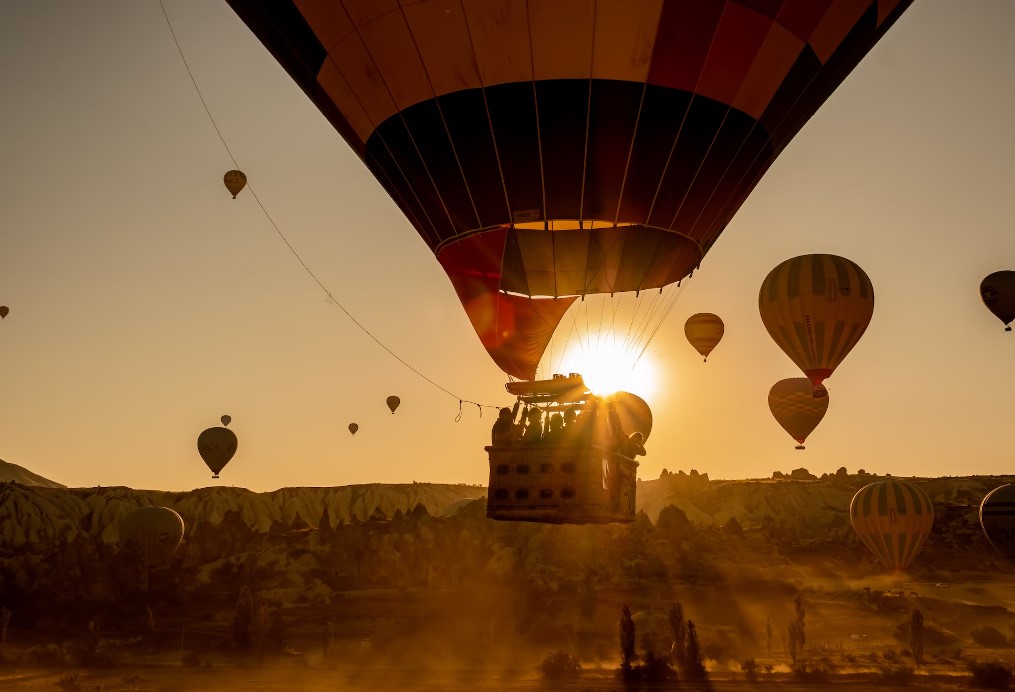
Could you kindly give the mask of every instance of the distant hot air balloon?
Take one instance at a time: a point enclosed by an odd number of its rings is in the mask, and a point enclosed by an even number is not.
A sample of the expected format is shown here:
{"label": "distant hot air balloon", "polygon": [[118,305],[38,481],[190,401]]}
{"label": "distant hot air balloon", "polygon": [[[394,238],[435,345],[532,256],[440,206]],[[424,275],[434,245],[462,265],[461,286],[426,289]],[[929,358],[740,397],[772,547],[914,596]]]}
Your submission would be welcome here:
{"label": "distant hot air balloon", "polygon": [[774,418],[798,444],[796,449],[803,450],[805,440],[821,421],[827,410],[829,402],[828,394],[823,385],[815,385],[807,378],[788,378],[775,383],[768,394],[768,404]]}
{"label": "distant hot air balloon", "polygon": [[984,278],[980,286],[980,292],[983,303],[1005,326],[1005,331],[1011,331],[1010,323],[1015,319],[1015,271],[1007,270],[1001,270],[993,273]]}
{"label": "distant hot air balloon", "polygon": [[0,319],[2,319],[6,317],[9,313],[9,307],[5,305],[4,306],[0,306]]}
{"label": "distant hot air balloon", "polygon": [[720,341],[724,333],[724,323],[720,317],[711,313],[698,313],[693,315],[686,321],[684,329],[687,340],[703,357],[706,363],[708,356]]}
{"label": "distant hot air balloon", "polygon": [[238,444],[237,436],[230,430],[224,427],[214,427],[204,430],[199,436],[197,444],[200,455],[208,467],[213,473],[213,478],[219,478],[219,473],[235,454]]}
{"label": "distant hot air balloon", "polygon": [[220,420],[224,427],[229,425],[231,421],[231,416],[227,415],[223,415],[220,419]]}
{"label": "distant hot air balloon", "polygon": [[226,0],[354,150],[435,255],[450,280],[480,340],[498,366],[510,376],[531,381],[560,320],[577,296],[645,291],[678,282],[696,268],[782,150],[908,7],[911,0],[570,0],[347,2]]}
{"label": "distant hot air balloon", "polygon": [[869,277],[859,266],[846,258],[827,254],[814,254],[795,257],[779,264],[766,276],[759,293],[759,308],[762,320],[771,337],[815,385],[830,377],[834,370],[856,344],[869,325],[874,310],[874,291]]}
{"label": "distant hot air balloon", "polygon": [[184,520],[175,510],[165,507],[149,506],[135,509],[124,516],[119,522],[120,546],[131,546],[140,553],[145,563],[150,566],[159,566],[167,564],[181,543],[184,535]]}
{"label": "distant hot air balloon", "polygon": [[1002,554],[1005,558],[1015,560],[1015,484],[1006,484],[994,489],[984,497],[981,503],[979,512],[981,528],[989,541],[998,552]]}
{"label": "distant hot air balloon", "polygon": [[886,568],[897,572],[906,569],[929,535],[933,524],[933,506],[926,493],[909,483],[898,480],[888,480],[872,483],[862,488],[854,495],[850,508],[850,516],[853,527],[862,541]]}
{"label": "distant hot air balloon", "polygon": [[392,395],[387,397],[386,401],[387,405],[390,410],[393,415],[400,404],[400,397]]}
{"label": "distant hot air balloon", "polygon": [[246,186],[247,178],[243,172],[238,170],[231,170],[225,173],[223,180],[227,189],[235,199],[241,190]]}
{"label": "distant hot air balloon", "polygon": [[358,424],[354,423],[350,423],[348,426],[348,429],[352,435],[355,435],[359,428]]}

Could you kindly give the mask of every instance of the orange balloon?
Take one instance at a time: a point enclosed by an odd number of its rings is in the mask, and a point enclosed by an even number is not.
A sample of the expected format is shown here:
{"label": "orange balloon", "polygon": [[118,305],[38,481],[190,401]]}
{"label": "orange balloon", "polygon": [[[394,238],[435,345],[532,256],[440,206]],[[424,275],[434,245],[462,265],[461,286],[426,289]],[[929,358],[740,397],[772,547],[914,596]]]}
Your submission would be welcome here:
{"label": "orange balloon", "polygon": [[862,541],[886,568],[898,572],[904,570],[919,551],[930,533],[933,523],[933,506],[927,494],[910,483],[897,480],[890,480],[872,483],[860,489],[855,495],[850,506],[850,516],[853,527]]}
{"label": "orange balloon", "polygon": [[821,385],[816,386],[807,378],[789,378],[777,382],[771,389],[768,396],[769,407],[775,419],[798,444],[797,449],[803,451],[805,440],[821,421],[827,410],[829,402],[828,391]]}
{"label": "orange balloon", "polygon": [[769,273],[762,284],[759,294],[759,308],[762,320],[771,337],[815,385],[828,378],[859,340],[869,325],[874,310],[874,291],[869,277],[859,266],[846,258],[827,254],[801,255],[782,262]]}
{"label": "orange balloon", "polygon": [[721,318],[711,313],[698,313],[693,315],[686,321],[684,329],[687,340],[704,358],[706,362],[708,356],[721,340],[724,334],[724,324]]}

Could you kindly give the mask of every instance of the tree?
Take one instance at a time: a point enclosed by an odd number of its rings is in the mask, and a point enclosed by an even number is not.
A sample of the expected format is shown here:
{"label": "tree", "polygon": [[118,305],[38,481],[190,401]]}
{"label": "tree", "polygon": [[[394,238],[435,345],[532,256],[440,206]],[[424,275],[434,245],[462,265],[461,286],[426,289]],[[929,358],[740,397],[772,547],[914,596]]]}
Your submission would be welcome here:
{"label": "tree", "polygon": [[924,619],[920,610],[913,609],[911,615],[910,629],[911,649],[915,661],[918,665],[923,663],[924,641]]}
{"label": "tree", "polygon": [[794,600],[794,616],[790,623],[788,631],[789,650],[792,661],[796,664],[798,656],[803,650],[806,639],[805,630],[805,610],[803,604],[801,595],[797,594]]}
{"label": "tree", "polygon": [[620,646],[622,658],[622,668],[625,672],[631,669],[631,661],[634,655],[635,650],[636,634],[635,624],[627,604],[623,605],[621,618],[619,622],[619,628]]}
{"label": "tree", "polygon": [[684,661],[681,671],[685,679],[692,680],[699,680],[705,677],[705,669],[701,659],[701,648],[693,621],[688,620],[686,627],[686,643]]}
{"label": "tree", "polygon": [[671,607],[668,616],[672,639],[671,652],[671,656],[674,663],[679,666],[682,665],[686,649],[686,631],[684,625],[684,616],[682,604],[678,602]]}
{"label": "tree", "polygon": [[249,588],[245,585],[240,588],[234,612],[233,629],[234,640],[238,648],[245,650],[249,649],[252,643],[250,630],[254,612],[253,598]]}

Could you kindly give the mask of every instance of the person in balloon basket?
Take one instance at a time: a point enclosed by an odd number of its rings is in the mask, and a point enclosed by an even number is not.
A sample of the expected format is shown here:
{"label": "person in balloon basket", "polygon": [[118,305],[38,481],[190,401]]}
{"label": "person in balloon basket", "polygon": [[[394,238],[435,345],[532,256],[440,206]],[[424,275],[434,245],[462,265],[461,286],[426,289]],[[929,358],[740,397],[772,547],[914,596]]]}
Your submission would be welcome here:
{"label": "person in balloon basket", "polygon": [[526,424],[520,441],[524,444],[531,444],[539,442],[543,436],[543,430],[542,411],[536,407],[530,407],[525,414]]}
{"label": "person in balloon basket", "polygon": [[505,407],[501,408],[497,419],[493,425],[491,442],[493,447],[504,447],[513,445],[520,437],[520,421],[516,424],[516,418],[520,407],[521,401],[517,401],[512,409]]}

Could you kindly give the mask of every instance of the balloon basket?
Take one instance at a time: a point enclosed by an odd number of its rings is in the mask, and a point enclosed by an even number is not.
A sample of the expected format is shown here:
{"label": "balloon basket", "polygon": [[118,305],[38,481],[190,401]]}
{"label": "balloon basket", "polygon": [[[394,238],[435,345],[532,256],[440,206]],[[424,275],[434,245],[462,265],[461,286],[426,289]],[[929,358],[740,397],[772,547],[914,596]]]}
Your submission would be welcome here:
{"label": "balloon basket", "polygon": [[805,450],[805,446],[802,444],[795,446],[796,451],[797,450]]}
{"label": "balloon basket", "polygon": [[635,519],[636,472],[639,462],[598,446],[545,447],[485,447],[489,455],[490,473],[487,507],[487,517],[494,520],[565,524],[587,524],[628,523]]}

